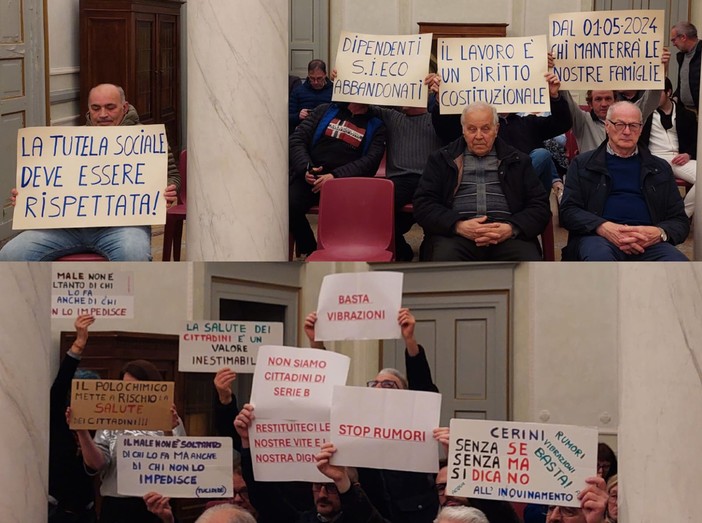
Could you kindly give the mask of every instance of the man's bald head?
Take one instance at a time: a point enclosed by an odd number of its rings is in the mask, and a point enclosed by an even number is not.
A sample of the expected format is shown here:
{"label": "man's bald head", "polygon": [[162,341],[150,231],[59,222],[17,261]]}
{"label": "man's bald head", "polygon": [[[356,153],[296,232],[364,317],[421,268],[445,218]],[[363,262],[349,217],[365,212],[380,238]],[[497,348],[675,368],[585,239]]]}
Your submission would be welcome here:
{"label": "man's bald head", "polygon": [[112,84],[99,84],[91,89],[88,97],[89,113],[90,119],[93,125],[106,126],[115,126],[120,125],[129,108],[129,104],[126,102],[124,90],[119,86]]}

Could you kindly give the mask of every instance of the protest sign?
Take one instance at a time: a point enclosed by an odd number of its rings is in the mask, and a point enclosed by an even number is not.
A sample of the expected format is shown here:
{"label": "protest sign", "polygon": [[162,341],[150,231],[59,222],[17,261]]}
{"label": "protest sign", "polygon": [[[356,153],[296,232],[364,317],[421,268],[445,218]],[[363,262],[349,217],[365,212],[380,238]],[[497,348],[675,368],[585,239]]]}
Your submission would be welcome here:
{"label": "protest sign", "polygon": [[369,35],[343,31],[340,37],[335,66],[337,73],[333,86],[332,100],[373,104],[418,107],[427,107],[428,89],[423,82],[429,71],[429,66],[432,38],[431,33],[408,35]]}
{"label": "protest sign", "polygon": [[472,38],[439,39],[438,44],[438,73],[441,78],[439,98],[441,114],[460,114],[466,105],[478,101],[486,102],[503,112],[537,112],[550,110],[550,98],[548,84],[544,76],[548,69],[546,36],[541,35],[519,38]]}
{"label": "protest sign", "polygon": [[258,349],[262,345],[279,345],[283,343],[283,323],[277,322],[196,321],[186,322],[185,332],[181,332],[179,342],[179,372],[215,372],[226,366],[239,373],[254,373]]}
{"label": "protest sign", "polygon": [[387,272],[370,272],[331,274],[324,277],[318,298],[317,319],[315,326],[315,340],[348,340],[393,339],[401,338],[401,330],[397,320],[402,298],[403,273]]}
{"label": "protest sign", "polygon": [[446,495],[576,507],[580,506],[577,494],[586,486],[585,479],[596,475],[597,449],[597,428],[575,426],[477,420],[452,419],[450,423],[450,438]]}
{"label": "protest sign", "polygon": [[114,318],[130,319],[134,317],[134,277],[131,271],[117,271],[106,269],[88,269],[62,270],[55,264],[52,279],[52,290],[51,317],[73,318],[83,314],[90,314],[98,318]]}
{"label": "protest sign", "polygon": [[334,390],[331,411],[331,439],[338,448],[332,463],[340,465],[420,472],[438,472],[438,444],[433,438],[433,429],[439,426],[441,394],[429,392],[402,390],[336,386]]}
{"label": "protest sign", "polygon": [[318,471],[314,457],[320,450],[321,445],[329,439],[330,425],[328,421],[294,421],[281,419],[275,420],[270,419],[260,420],[256,409],[257,417],[250,428],[249,433],[254,474],[257,481],[296,481],[329,482],[329,479]]}
{"label": "protest sign", "polygon": [[255,405],[257,419],[279,419],[313,421],[328,421],[332,393],[334,385],[345,385],[351,358],[330,351],[279,346],[261,346],[259,350],[259,354],[252,384],[251,403]]}
{"label": "protest sign", "polygon": [[233,449],[231,438],[207,437],[171,437],[134,435],[119,435],[117,439],[116,453],[117,457],[117,486],[119,495],[141,496],[154,491],[166,497],[177,498],[232,498]]}
{"label": "protest sign", "polygon": [[38,229],[84,227],[151,225],[165,223],[166,205],[163,194],[167,181],[168,145],[164,126],[160,124],[147,126],[39,127],[23,128],[18,131],[16,187],[18,191],[13,220],[13,229]]}
{"label": "protest sign", "polygon": [[170,382],[74,379],[72,383],[71,400],[71,417],[69,425],[72,430],[89,429],[124,430],[130,429],[171,431],[173,427],[171,408],[174,402],[174,383]]}
{"label": "protest sign", "polygon": [[554,14],[549,17],[549,49],[554,59],[554,72],[559,78],[563,89],[663,89],[665,74],[661,58],[664,47],[664,33],[665,29],[664,10],[621,10]]}

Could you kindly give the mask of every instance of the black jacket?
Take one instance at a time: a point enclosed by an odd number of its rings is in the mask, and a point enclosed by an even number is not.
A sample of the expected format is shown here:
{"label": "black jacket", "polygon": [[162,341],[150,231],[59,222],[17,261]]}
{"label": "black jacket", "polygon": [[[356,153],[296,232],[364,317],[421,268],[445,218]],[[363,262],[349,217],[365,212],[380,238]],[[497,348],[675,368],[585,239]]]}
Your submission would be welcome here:
{"label": "black jacket", "polygon": [[[690,62],[689,77],[690,87],[695,106],[698,110],[699,98],[700,77],[701,69],[702,45],[698,44],[693,57]],[[681,81],[680,74],[680,67],[684,60],[685,52],[679,51],[676,55],[676,59],[679,67],[678,71],[677,86],[675,92],[673,93],[673,97],[680,101],[680,85]]]}
{"label": "black jacket", "polygon": [[[560,96],[550,101],[551,115],[544,117],[533,115],[522,116],[512,113],[500,118],[499,122],[498,137],[511,146],[524,153],[529,154],[532,150],[544,147],[543,141],[567,132],[572,126],[572,118],[568,104],[564,97]],[[432,110],[432,122],[436,132],[444,144],[448,144],[462,135],[462,130],[460,122],[460,115],[439,115],[440,107],[436,103]]]}
{"label": "black jacket", "polygon": [[[692,112],[685,108],[683,104],[674,101],[676,115],[675,126],[678,137],[679,147],[678,153],[688,153],[692,159],[696,158],[697,140],[697,125],[696,116]],[[646,121],[643,128],[638,143],[648,148],[652,125],[653,113]]]}
{"label": "black jacket", "polygon": [[[611,178],[606,166],[606,141],[596,149],[579,155],[571,162],[566,178],[566,184],[559,215],[561,225],[569,231],[568,244],[564,250],[564,259],[573,259],[573,250],[579,237],[596,234],[597,227],[607,221],[602,216],[605,204],[611,190]],[[650,154],[647,148],[639,145],[639,154],[641,158],[641,186],[653,224],[665,230],[669,243],[675,245],[685,241],[689,232],[689,221],[684,211],[684,205],[670,167],[665,161]]]}
{"label": "black jacket", "polygon": [[[429,235],[455,236],[454,225],[463,218],[452,208],[453,199],[461,181],[463,166],[463,154],[467,147],[464,137],[458,139],[430,156],[414,196],[414,214],[417,221]],[[541,183],[534,172],[529,156],[518,151],[497,137],[495,144],[497,157],[499,161],[498,175],[511,215],[507,221],[519,230],[518,238],[534,241],[542,233],[549,221],[551,214],[548,197]]]}

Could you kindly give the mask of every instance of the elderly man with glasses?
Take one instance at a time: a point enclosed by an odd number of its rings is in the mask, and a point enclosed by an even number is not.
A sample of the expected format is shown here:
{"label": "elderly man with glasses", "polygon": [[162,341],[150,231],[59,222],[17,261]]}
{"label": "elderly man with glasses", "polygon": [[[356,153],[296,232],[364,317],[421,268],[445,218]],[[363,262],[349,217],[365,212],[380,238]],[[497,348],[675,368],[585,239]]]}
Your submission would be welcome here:
{"label": "elderly man with glasses", "polygon": [[685,241],[689,232],[689,221],[685,213],[683,203],[670,167],[665,161],[652,155],[643,145],[636,145],[643,127],[641,110],[629,102],[617,102],[609,107],[605,124],[607,139],[596,149],[577,156],[569,167],[560,212],[560,224],[569,231],[568,243],[563,251],[563,260],[620,261],[685,261],[687,257],[673,246]]}

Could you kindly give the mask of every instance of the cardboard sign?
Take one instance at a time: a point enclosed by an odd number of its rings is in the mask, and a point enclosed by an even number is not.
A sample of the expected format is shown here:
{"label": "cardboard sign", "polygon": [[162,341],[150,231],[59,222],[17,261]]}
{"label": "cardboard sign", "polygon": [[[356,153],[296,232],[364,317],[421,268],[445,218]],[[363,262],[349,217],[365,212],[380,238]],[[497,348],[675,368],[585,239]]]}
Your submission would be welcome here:
{"label": "cardboard sign", "polygon": [[398,272],[363,272],[332,274],[324,277],[319,295],[315,328],[315,340],[349,340],[394,339],[401,338],[401,330],[397,320],[402,298],[403,274]]}
{"label": "cardboard sign", "polygon": [[179,372],[215,372],[226,366],[239,373],[251,373],[255,372],[258,349],[261,345],[281,345],[283,341],[283,323],[276,322],[195,321],[186,322],[185,332],[181,332],[179,343]]}
{"label": "cardboard sign", "polygon": [[255,405],[256,419],[279,419],[313,421],[328,421],[333,386],[346,384],[350,360],[347,356],[323,350],[298,348],[281,346],[261,346],[259,350],[259,355],[252,383],[251,403]]}
{"label": "cardboard sign", "polygon": [[485,102],[497,108],[498,112],[537,112],[550,110],[550,98],[548,84],[544,76],[548,70],[546,35],[515,38],[476,38],[438,39],[438,73],[441,77],[439,98],[441,114],[460,114],[467,105],[477,101]]}
{"label": "cardboard sign", "polygon": [[334,390],[331,413],[331,439],[338,449],[333,459],[334,464],[350,466],[421,472],[438,472],[438,444],[433,438],[433,429],[439,426],[441,394],[404,390],[336,386]]}
{"label": "cardboard sign", "polygon": [[585,479],[596,475],[598,429],[578,426],[475,420],[452,419],[450,423],[450,438],[446,495],[576,507],[581,506],[576,496],[586,486]]}
{"label": "cardboard sign", "polygon": [[168,144],[164,126],[160,124],[147,126],[43,127],[24,128],[18,130],[16,187],[18,191],[12,229],[35,229],[87,227],[152,225],[165,223],[166,204],[163,194],[167,182]]}
{"label": "cardboard sign", "polygon": [[170,431],[173,427],[171,408],[174,402],[174,382],[104,380],[86,380],[74,379],[72,383],[71,400],[71,419],[69,423],[71,430],[90,429],[125,430],[129,429]]}
{"label": "cardboard sign", "polygon": [[330,480],[318,471],[314,457],[320,450],[321,445],[329,440],[330,426],[329,421],[319,422],[292,421],[280,419],[276,420],[269,419],[261,420],[257,417],[250,428],[249,433],[254,475],[257,481],[295,481],[326,482]]}
{"label": "cardboard sign", "polygon": [[663,89],[665,74],[661,58],[664,45],[665,19],[663,10],[623,10],[617,11],[577,12],[551,15],[549,19],[549,50],[554,56],[554,72],[559,78],[563,89]]}
{"label": "cardboard sign", "polygon": [[423,82],[428,73],[432,39],[432,34],[396,35],[369,35],[343,31],[340,37],[335,66],[337,74],[333,87],[332,100],[337,101],[366,103],[370,104],[421,107],[427,107],[428,89]]}
{"label": "cardboard sign", "polygon": [[98,318],[123,319],[132,319],[134,315],[134,276],[132,271],[117,271],[105,269],[97,269],[62,270],[59,266],[55,264],[52,279],[52,290],[51,317],[74,318],[82,314],[90,314]]}
{"label": "cardboard sign", "polygon": [[119,494],[124,495],[141,497],[149,492],[155,491],[164,496],[174,498],[232,498],[233,451],[231,438],[207,437],[170,437],[118,435],[116,448],[117,460],[117,486]]}

